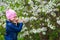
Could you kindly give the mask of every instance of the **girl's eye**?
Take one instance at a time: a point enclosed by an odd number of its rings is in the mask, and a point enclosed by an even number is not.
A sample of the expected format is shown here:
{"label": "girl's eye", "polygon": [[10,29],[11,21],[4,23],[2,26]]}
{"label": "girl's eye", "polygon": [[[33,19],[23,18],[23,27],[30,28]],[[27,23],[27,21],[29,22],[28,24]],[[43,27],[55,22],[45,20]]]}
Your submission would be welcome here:
{"label": "girl's eye", "polygon": [[18,18],[16,16],[13,18]]}

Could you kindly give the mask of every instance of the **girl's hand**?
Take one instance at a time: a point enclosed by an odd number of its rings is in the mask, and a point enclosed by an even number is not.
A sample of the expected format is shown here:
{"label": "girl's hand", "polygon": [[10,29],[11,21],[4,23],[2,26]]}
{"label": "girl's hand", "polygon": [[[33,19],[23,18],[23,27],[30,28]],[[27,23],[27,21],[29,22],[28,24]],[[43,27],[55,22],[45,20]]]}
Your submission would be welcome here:
{"label": "girl's hand", "polygon": [[26,22],[22,19],[16,19],[12,22],[16,23],[20,23],[23,22],[21,23]]}
{"label": "girl's hand", "polygon": [[21,19],[17,21],[19,22],[17,23],[21,22],[20,23],[25,21]]}

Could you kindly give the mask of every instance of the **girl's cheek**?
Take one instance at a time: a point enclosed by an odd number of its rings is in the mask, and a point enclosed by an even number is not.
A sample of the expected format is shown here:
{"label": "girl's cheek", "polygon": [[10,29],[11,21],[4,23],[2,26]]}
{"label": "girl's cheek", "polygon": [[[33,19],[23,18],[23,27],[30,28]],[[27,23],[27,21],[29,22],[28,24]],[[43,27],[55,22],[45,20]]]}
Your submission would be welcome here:
{"label": "girl's cheek", "polygon": [[11,20],[14,21],[14,19]]}
{"label": "girl's cheek", "polygon": [[14,19],[14,18],[10,20],[12,21],[16,20]]}

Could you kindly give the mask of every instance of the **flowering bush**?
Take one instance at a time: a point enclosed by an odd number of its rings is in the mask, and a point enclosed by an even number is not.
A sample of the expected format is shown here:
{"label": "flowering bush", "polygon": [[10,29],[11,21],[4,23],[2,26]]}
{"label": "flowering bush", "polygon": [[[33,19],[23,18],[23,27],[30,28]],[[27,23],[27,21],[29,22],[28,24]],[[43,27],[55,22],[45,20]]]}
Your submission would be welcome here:
{"label": "flowering bush", "polygon": [[[60,1],[58,0],[47,0],[49,1],[45,0],[41,1],[43,0],[14,0],[16,1],[10,0],[3,0],[2,2],[1,0],[0,7],[0,27],[1,31],[0,29],[0,34],[4,33],[5,27],[5,23],[6,25],[5,20],[6,22],[5,11],[6,9],[11,8],[15,10],[16,11],[19,18],[20,19],[24,19],[26,22],[23,27],[22,31],[19,33],[18,38],[18,39],[20,40],[22,39],[19,39],[20,38],[25,38],[23,39],[22,40],[27,40],[31,39],[29,40],[44,40],[42,39],[47,40],[45,39],[50,40],[54,40],[59,38],[58,34],[60,31],[59,30],[60,26],[59,28],[60,24],[60,2],[59,4]],[[3,30],[3,31],[2,32],[2,30]]]}

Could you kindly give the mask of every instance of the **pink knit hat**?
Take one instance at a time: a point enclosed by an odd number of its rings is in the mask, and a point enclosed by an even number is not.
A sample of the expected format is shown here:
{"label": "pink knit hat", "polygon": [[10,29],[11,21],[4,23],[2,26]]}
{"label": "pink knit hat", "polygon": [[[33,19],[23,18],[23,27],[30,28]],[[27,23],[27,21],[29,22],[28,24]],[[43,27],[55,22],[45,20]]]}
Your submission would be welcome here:
{"label": "pink knit hat", "polygon": [[15,11],[11,9],[9,9],[6,11],[6,15],[7,19],[13,19],[13,17],[17,16]]}

